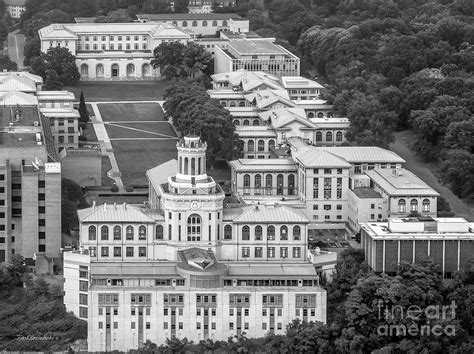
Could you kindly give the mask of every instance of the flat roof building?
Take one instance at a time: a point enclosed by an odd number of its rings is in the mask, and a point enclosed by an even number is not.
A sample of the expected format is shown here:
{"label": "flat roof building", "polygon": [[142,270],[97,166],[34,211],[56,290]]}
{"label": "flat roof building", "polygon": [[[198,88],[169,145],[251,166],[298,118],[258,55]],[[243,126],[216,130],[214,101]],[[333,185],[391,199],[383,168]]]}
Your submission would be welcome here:
{"label": "flat roof building", "polygon": [[362,223],[361,228],[361,245],[364,250],[368,264],[376,272],[395,274],[397,265],[401,262],[416,263],[429,256],[439,267],[439,272],[446,278],[450,278],[454,272],[461,270],[472,258],[474,251],[474,224],[469,222],[462,218],[431,218],[392,218],[382,223],[376,222]]}

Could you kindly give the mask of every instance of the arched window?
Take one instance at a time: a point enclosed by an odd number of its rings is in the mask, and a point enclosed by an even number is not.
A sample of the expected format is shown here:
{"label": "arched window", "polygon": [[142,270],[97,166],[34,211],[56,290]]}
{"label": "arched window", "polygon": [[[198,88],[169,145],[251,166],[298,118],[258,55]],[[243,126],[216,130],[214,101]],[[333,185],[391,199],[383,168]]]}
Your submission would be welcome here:
{"label": "arched window", "polygon": [[109,236],[109,230],[108,226],[104,225],[101,228],[101,240],[108,240]]}
{"label": "arched window", "polygon": [[261,235],[263,235],[263,231],[262,226],[258,225],[255,228],[255,240],[262,240],[263,236]]}
{"label": "arched window", "polygon": [[259,126],[260,125],[260,121],[258,119],[254,119],[253,122],[253,126]]}
{"label": "arched window", "polygon": [[235,126],[239,126],[240,125],[240,121],[236,119],[234,121],[233,119],[233,123]]}
{"label": "arched window", "polygon": [[264,140],[259,140],[258,143],[258,151],[260,152],[265,151],[265,144]]}
{"label": "arched window", "polygon": [[183,21],[182,23],[182,27],[187,27],[188,25],[187,21]]}
{"label": "arched window", "polygon": [[201,239],[201,217],[197,214],[193,214],[188,217],[187,224],[187,240],[190,241],[200,241]]}
{"label": "arched window", "polygon": [[232,226],[230,225],[226,225],[224,228],[224,240],[231,240],[232,238]]}
{"label": "arched window", "polygon": [[142,66],[142,77],[151,77],[151,68],[149,64],[148,63],[144,63]]}
{"label": "arched window", "polygon": [[327,115],[328,118],[333,118],[333,112],[328,112]]}
{"label": "arched window", "polygon": [[217,27],[218,25],[217,21],[215,19],[213,22],[212,20],[212,25],[213,27]]}
{"label": "arched window", "polygon": [[244,101],[240,101],[239,103],[239,107],[245,107],[245,102]]}
{"label": "arched window", "polygon": [[333,138],[333,136],[332,132],[328,131],[326,134],[326,141],[328,142],[332,142]]}
{"label": "arched window", "polygon": [[227,102],[225,101],[220,101],[220,104],[224,107],[228,106],[227,105]]}
{"label": "arched window", "polygon": [[301,234],[301,230],[300,226],[294,226],[293,229],[293,239],[296,240],[300,240]]}
{"label": "arched window", "polygon": [[321,112],[318,112],[317,115],[318,118],[323,118],[324,116],[325,115]]}
{"label": "arched window", "polygon": [[177,26],[177,22],[175,21],[173,21],[172,24],[173,26]]}
{"label": "arched window", "polygon": [[280,229],[280,239],[283,240],[287,240],[288,238],[288,230],[287,226],[281,226]]}
{"label": "arched window", "polygon": [[422,203],[423,212],[430,212],[430,200],[426,199],[424,199]]}
{"label": "arched window", "polygon": [[197,27],[197,21],[193,21],[192,23],[192,27]]}
{"label": "arched window", "polygon": [[316,131],[316,140],[317,142],[321,142],[322,140],[322,134],[319,130],[317,133]]}
{"label": "arched window", "polygon": [[247,144],[248,146],[248,150],[249,152],[253,152],[255,150],[254,146],[254,142],[253,140],[249,140]]}
{"label": "arched window", "polygon": [[89,226],[89,240],[96,240],[97,229],[96,228],[94,225],[90,225],[92,226]]}
{"label": "arched window", "polygon": [[412,199],[410,203],[410,210],[411,212],[415,212],[418,211],[418,201],[416,199]]}
{"label": "arched window", "polygon": [[80,67],[81,76],[84,77],[88,77],[88,65],[86,64],[82,64]]}
{"label": "arched window", "polygon": [[275,140],[271,139],[270,139],[268,143],[269,147],[269,150],[273,148],[274,150],[275,146]]}
{"label": "arched window", "polygon": [[244,183],[244,187],[248,187],[246,188],[250,187],[250,176],[249,174],[245,174],[243,179]]}
{"label": "arched window", "polygon": [[140,226],[139,227],[139,232],[138,230],[139,236],[139,240],[145,240],[146,238],[146,234],[147,234],[146,230],[146,226],[142,225]]}
{"label": "arched window", "polygon": [[284,178],[282,174],[278,174],[277,177],[277,195],[283,195],[283,184]]}
{"label": "arched window", "polygon": [[246,119],[243,121],[243,125],[245,126],[249,126],[249,122],[250,123],[248,119]]}
{"label": "arched window", "polygon": [[399,208],[399,212],[403,213],[406,212],[406,203],[404,199],[400,199],[398,203]]}
{"label": "arched window", "polygon": [[184,174],[188,174],[189,172],[188,165],[189,167],[189,162],[188,157],[185,157],[184,162]]}
{"label": "arched window", "polygon": [[127,64],[126,71],[127,73],[127,77],[134,77],[135,75],[135,65],[132,63],[128,63],[130,64]]}
{"label": "arched window", "polygon": [[336,134],[336,141],[338,142],[342,142],[343,136],[342,132],[340,131],[339,130]]}
{"label": "arched window", "polygon": [[113,236],[114,240],[121,240],[121,227],[117,225],[115,227],[114,225],[113,232]]}
{"label": "arched window", "polygon": [[243,225],[242,232],[242,240],[249,240],[250,238],[250,227],[246,225],[244,227]]}
{"label": "arched window", "polygon": [[294,193],[295,176],[293,174],[289,174],[288,177],[288,195],[293,195]]}
{"label": "arched window", "polygon": [[164,237],[164,230],[162,225],[157,225],[156,228],[156,233],[155,238],[159,240],[162,240]]}
{"label": "arched window", "polygon": [[309,112],[308,114],[308,118],[314,118],[314,113],[313,112]]}
{"label": "arched window", "polygon": [[133,226],[129,225],[126,228],[126,240],[133,240],[134,236],[134,230]]}
{"label": "arched window", "polygon": [[111,69],[111,73],[112,77],[119,77],[120,75],[120,69],[118,65],[119,64],[112,64]]}
{"label": "arched window", "polygon": [[228,24],[226,20],[225,20],[222,22],[222,26],[227,26]]}
{"label": "arched window", "polygon": [[103,64],[98,64],[96,67],[96,77],[100,78],[104,77],[104,68]]}
{"label": "arched window", "polygon": [[202,23],[203,28],[204,27],[207,27],[207,21],[204,20]]}
{"label": "arched window", "polygon": [[229,105],[229,107],[236,107],[236,102],[235,101],[231,101]]}
{"label": "arched window", "polygon": [[272,182],[273,176],[269,174],[266,177],[266,187],[272,187]]}
{"label": "arched window", "polygon": [[267,236],[268,240],[275,240],[275,227],[271,225],[267,227]]}

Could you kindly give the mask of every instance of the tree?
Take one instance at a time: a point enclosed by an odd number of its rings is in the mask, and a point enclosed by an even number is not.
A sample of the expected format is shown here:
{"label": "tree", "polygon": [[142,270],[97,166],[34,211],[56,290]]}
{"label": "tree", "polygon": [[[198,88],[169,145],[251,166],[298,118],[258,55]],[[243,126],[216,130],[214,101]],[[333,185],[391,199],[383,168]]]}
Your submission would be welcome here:
{"label": "tree", "polygon": [[45,80],[45,87],[43,87],[47,90],[60,90],[63,86],[62,82],[60,80],[59,76],[55,70],[53,69],[47,69],[45,72],[46,79]]}
{"label": "tree", "polygon": [[62,232],[69,234],[70,230],[78,227],[79,223],[77,214],[77,210],[89,206],[85,198],[79,185],[75,182],[66,178],[62,178],[61,183],[62,203],[61,201]]}
{"label": "tree", "polygon": [[3,70],[12,71],[16,71],[17,69],[17,64],[10,59],[8,55],[0,55],[0,71],[5,71]]}
{"label": "tree", "polygon": [[81,90],[80,100],[79,104],[79,108],[78,110],[80,115],[80,119],[79,119],[81,123],[87,123],[89,120],[89,112],[88,112],[84,97],[83,91]]}
{"label": "tree", "polygon": [[175,0],[174,3],[174,12],[177,13],[188,13],[189,10],[188,9],[189,0]]}
{"label": "tree", "polygon": [[474,179],[471,177],[474,176],[474,155],[465,150],[457,149],[450,150],[447,150],[443,155],[440,172],[441,177],[454,193],[460,197],[474,197]]}
{"label": "tree", "polygon": [[46,72],[48,70],[54,70],[57,74],[60,82],[64,85],[74,85],[79,81],[80,75],[75,62],[75,57],[66,47],[52,47],[48,49],[47,53],[41,53],[40,56],[32,60],[31,66],[34,74],[41,75],[46,82],[47,77]]}

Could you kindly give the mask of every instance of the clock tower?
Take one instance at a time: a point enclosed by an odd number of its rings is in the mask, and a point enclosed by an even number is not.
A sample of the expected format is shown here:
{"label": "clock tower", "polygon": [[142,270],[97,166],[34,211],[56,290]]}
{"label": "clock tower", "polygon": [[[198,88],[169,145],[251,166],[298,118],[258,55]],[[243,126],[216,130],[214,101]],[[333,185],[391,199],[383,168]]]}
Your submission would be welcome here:
{"label": "clock tower", "polygon": [[161,185],[160,198],[166,226],[164,231],[166,236],[168,247],[166,259],[177,258],[177,249],[186,248],[191,246],[212,249],[215,253],[218,241],[222,236],[222,226],[224,193],[219,185],[206,172],[206,156],[207,144],[201,141],[199,136],[187,136],[177,143],[178,154],[176,175],[169,177],[167,183]]}

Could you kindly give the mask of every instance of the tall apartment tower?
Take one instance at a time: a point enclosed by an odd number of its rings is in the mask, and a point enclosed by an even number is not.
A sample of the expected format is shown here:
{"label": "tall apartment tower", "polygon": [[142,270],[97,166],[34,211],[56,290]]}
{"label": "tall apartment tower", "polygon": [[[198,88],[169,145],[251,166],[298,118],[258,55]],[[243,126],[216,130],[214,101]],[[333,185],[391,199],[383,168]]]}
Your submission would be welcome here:
{"label": "tall apartment tower", "polygon": [[48,271],[52,270],[53,260],[60,258],[61,236],[61,169],[58,160],[48,120],[40,115],[37,107],[2,107],[0,111],[0,262],[10,261],[13,254],[21,254],[26,260],[28,265],[34,265],[33,259],[45,258],[50,267]]}

